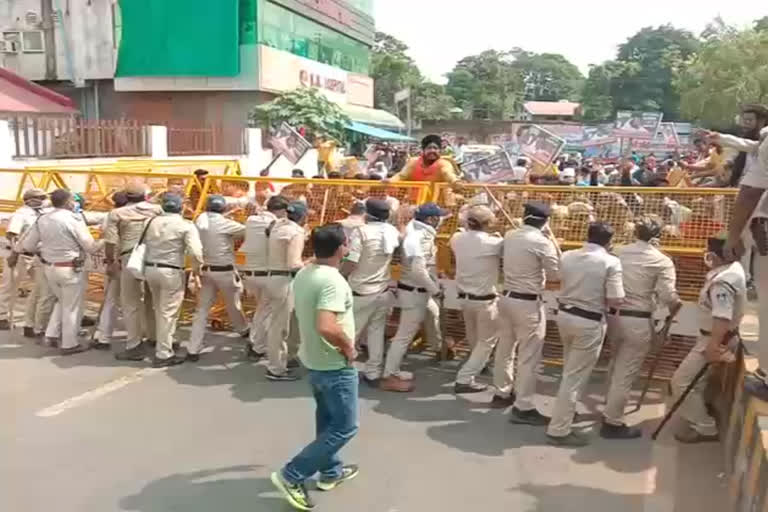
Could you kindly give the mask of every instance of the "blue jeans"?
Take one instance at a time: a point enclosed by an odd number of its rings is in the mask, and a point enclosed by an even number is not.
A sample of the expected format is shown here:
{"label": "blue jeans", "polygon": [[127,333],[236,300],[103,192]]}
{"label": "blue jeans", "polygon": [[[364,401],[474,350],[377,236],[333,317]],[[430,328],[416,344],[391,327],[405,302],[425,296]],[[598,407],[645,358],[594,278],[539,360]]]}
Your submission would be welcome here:
{"label": "blue jeans", "polygon": [[330,480],[338,478],[342,475],[342,462],[338,455],[339,451],[354,437],[358,430],[358,371],[352,367],[331,371],[309,371],[309,380],[316,403],[316,439],[307,446],[286,465],[282,471],[285,480],[294,485],[302,483],[319,472],[323,480]]}

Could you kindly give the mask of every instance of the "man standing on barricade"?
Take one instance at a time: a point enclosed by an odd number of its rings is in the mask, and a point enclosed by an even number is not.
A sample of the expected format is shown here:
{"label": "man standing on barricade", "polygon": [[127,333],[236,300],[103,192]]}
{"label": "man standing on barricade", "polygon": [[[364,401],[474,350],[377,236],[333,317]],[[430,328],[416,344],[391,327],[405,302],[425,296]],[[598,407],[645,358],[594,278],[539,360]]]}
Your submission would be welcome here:
{"label": "man standing on barricade", "polygon": [[[708,363],[712,364],[735,361],[734,352],[740,340],[738,330],[745,311],[747,300],[746,275],[743,268],[739,262],[728,263],[724,258],[723,249],[726,241],[721,238],[710,238],[707,243],[707,252],[704,257],[706,266],[710,269],[699,297],[698,323],[700,332],[697,342],[675,372],[670,384],[673,397],[676,401],[694,381],[696,377]],[[707,382],[707,372],[697,382],[680,407],[679,412],[685,423],[680,431],[675,434],[675,438],[680,442],[688,444],[715,441],[719,438],[716,420],[708,414],[703,395]]]}
{"label": "man standing on barricade", "polygon": [[257,299],[257,305],[253,315],[250,329],[247,356],[251,361],[258,361],[266,357],[268,329],[272,322],[272,315],[266,293],[266,288],[269,280],[268,275],[269,264],[268,241],[268,233],[272,226],[280,219],[284,219],[289,202],[285,197],[277,195],[267,199],[266,210],[247,218],[245,229],[245,238],[240,250],[245,255],[245,264],[240,273],[244,279],[246,290]]}
{"label": "man standing on barricade", "polygon": [[633,383],[654,343],[655,334],[652,316],[658,304],[670,310],[665,327],[661,332],[661,337],[666,337],[669,324],[683,306],[676,290],[676,274],[673,262],[655,246],[661,236],[663,223],[659,217],[646,216],[637,220],[635,227],[636,242],[616,251],[622,267],[623,283],[626,297],[619,311],[609,311],[608,336],[611,343],[613,357],[610,384],[605,406],[603,423],[600,434],[602,438],[617,439],[629,439],[641,437],[643,432],[638,428],[627,426],[624,422],[624,410]]}
{"label": "man standing on barricade", "polygon": [[[467,231],[454,234],[449,243],[456,259],[456,280],[458,296],[462,308],[467,340],[472,349],[471,355],[458,372],[454,388],[455,394],[465,394],[485,391],[488,387],[474,381],[486,365],[498,341],[498,309],[497,288],[504,239],[499,236],[488,233],[497,220],[488,206],[478,205],[470,208],[467,213]],[[495,373],[493,378],[498,381],[505,378]],[[504,367],[502,371],[508,374],[510,370]]]}
{"label": "man standing on barricade", "polygon": [[202,247],[198,230],[192,222],[182,217],[183,201],[180,196],[173,194],[165,194],[162,205],[163,214],[147,221],[144,243],[146,244],[145,275],[154,307],[157,341],[153,367],[173,366],[184,362],[186,354],[174,354],[173,341],[177,322],[183,301],[185,288],[185,254],[191,256],[192,276],[199,277],[203,259]]}
{"label": "man standing on barricade", "polygon": [[293,304],[292,279],[303,266],[302,257],[306,236],[303,226],[307,215],[306,203],[299,201],[292,201],[286,209],[287,217],[274,222],[268,234],[268,249],[270,274],[266,290],[267,307],[272,315],[272,320],[267,329],[267,348],[268,362],[266,378],[272,381],[294,381],[299,379],[291,370],[299,364],[295,357],[298,350],[298,334],[293,313]]}
{"label": "man standing on barricade", "polygon": [[115,355],[117,360],[142,361],[146,355],[141,345],[143,331],[151,338],[155,338],[155,328],[154,313],[151,296],[147,290],[144,281],[136,278],[122,267],[127,263],[133,249],[142,235],[146,221],[161,214],[163,208],[147,201],[147,190],[143,184],[136,183],[126,186],[127,205],[113,210],[109,214],[107,228],[104,238],[105,242],[105,259],[109,277],[120,281],[120,301],[127,333],[127,343],[124,351]]}
{"label": "man standing on barricade", "polygon": [[82,310],[82,296],[85,290],[83,268],[86,255],[97,251],[100,247],[78,215],[74,213],[75,205],[73,194],[65,189],[56,189],[50,196],[54,210],[40,217],[33,228],[28,230],[20,242],[21,251],[33,252],[40,248],[40,257],[48,284],[59,305],[57,318],[52,316],[49,325],[60,321],[62,336],[60,346],[62,355],[70,355],[88,350],[89,347],[78,342],[78,335]]}
{"label": "man standing on barricade", "polygon": [[453,184],[459,181],[452,164],[448,159],[441,158],[441,148],[442,140],[440,136],[436,135],[427,135],[421,140],[422,155],[414,158],[409,161],[402,170],[385,181],[443,182]]}
{"label": "man standing on barricade", "polygon": [[380,199],[368,199],[365,205],[367,223],[352,230],[349,240],[349,252],[342,266],[342,273],[347,276],[354,298],[354,312],[357,340],[365,332],[368,346],[368,359],[362,379],[372,387],[378,387],[383,370],[386,322],[395,298],[389,288],[391,276],[390,267],[393,255],[400,244],[400,234],[396,228],[387,222],[390,214],[388,202]]}
{"label": "man standing on barricade", "polygon": [[187,359],[197,361],[202,347],[209,311],[216,299],[217,293],[221,291],[231,325],[231,330],[247,336],[247,326],[241,307],[242,281],[234,266],[235,262],[234,245],[235,239],[244,237],[245,226],[223,216],[227,206],[224,196],[212,195],[207,198],[206,211],[197,218],[195,224],[199,232],[203,250],[202,285],[198,299],[198,305],[193,324],[190,339],[187,345],[188,353]]}
{"label": "man standing on barricade", "polygon": [[47,195],[43,189],[35,188],[26,190],[23,196],[24,205],[13,213],[6,231],[6,236],[9,245],[7,249],[10,253],[3,267],[2,281],[0,283],[0,315],[7,319],[0,319],[0,330],[10,329],[13,313],[9,311],[11,303],[12,294],[18,294],[18,286],[27,274],[33,279],[32,290],[26,299],[24,337],[35,338],[42,336],[56,299],[50,292],[38,255],[38,250],[17,252],[16,243],[27,230],[32,227],[40,216],[51,210],[45,206]]}
{"label": "man standing on barricade", "polygon": [[608,252],[614,233],[611,227],[605,223],[597,222],[589,225],[587,243],[583,248],[565,253],[562,258],[561,271],[562,282],[557,322],[561,340],[564,347],[564,363],[561,383],[547,431],[549,443],[560,446],[584,446],[590,443],[587,438],[572,431],[572,424],[577,403],[587,384],[600,354],[606,331],[605,313],[608,308],[619,308],[624,298],[620,260]]}
{"label": "man standing on barricade", "polygon": [[398,286],[398,303],[400,310],[400,319],[397,332],[391,341],[380,388],[387,391],[408,392],[413,390],[413,380],[410,374],[399,369],[409,345],[424,323],[428,343],[439,352],[442,344],[442,337],[439,323],[440,307],[435,299],[440,297],[442,292],[437,280],[436,269],[436,234],[443,217],[450,213],[434,203],[426,203],[416,210],[413,221],[408,225],[402,248],[401,277]]}
{"label": "man standing on barricade", "polygon": [[[537,383],[537,372],[541,360],[546,330],[546,306],[543,296],[546,283],[559,280],[561,252],[547,224],[552,211],[546,203],[532,202],[524,206],[523,226],[519,229],[510,231],[505,236],[503,257],[504,279],[504,289],[500,302],[500,341],[497,349],[494,370],[496,393],[491,405],[505,407],[512,401],[514,406],[510,418],[511,423],[545,426],[551,419],[539,412],[534,401]],[[515,358],[517,356],[517,367],[515,376]]]}

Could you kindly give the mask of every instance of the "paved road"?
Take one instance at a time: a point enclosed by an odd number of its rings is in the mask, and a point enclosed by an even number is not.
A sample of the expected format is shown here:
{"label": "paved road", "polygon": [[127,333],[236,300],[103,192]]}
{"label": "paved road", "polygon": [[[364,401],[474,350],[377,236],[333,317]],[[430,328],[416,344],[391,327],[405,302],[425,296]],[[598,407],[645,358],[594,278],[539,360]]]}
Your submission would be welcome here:
{"label": "paved road", "polygon": [[[198,362],[167,370],[147,370],[147,364],[122,364],[100,351],[64,358],[7,333],[0,334],[0,510],[11,512],[98,512],[121,511],[156,512],[265,512],[290,510],[271,487],[268,476],[313,435],[313,410],[306,383],[269,383],[261,366],[243,361],[239,339],[222,336],[211,337],[212,352]],[[647,439],[626,443],[597,440],[591,447],[575,450],[547,447],[543,430],[509,425],[503,413],[483,407],[488,395],[457,399],[450,391],[456,364],[433,365],[418,356],[412,356],[410,365],[417,375],[418,391],[405,397],[362,388],[360,434],[343,453],[346,459],[362,465],[359,478],[328,494],[315,493],[320,510],[382,512],[501,510],[554,512],[578,509],[611,512],[704,512],[725,510],[719,446],[680,448],[667,437],[655,445]],[[643,408],[632,420],[651,430],[664,410],[657,402]],[[540,406],[549,411],[557,377],[556,368],[545,374]],[[597,375],[580,412],[595,412],[603,385]]]}

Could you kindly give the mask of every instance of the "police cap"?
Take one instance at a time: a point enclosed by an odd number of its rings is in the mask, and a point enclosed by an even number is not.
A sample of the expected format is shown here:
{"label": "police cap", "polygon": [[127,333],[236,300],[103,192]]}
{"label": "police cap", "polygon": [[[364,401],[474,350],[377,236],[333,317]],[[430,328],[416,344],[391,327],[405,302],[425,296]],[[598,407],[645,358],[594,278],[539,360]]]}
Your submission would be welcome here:
{"label": "police cap", "polygon": [[548,219],[551,215],[551,209],[549,205],[543,202],[536,201],[532,201],[525,204],[524,209],[524,219],[530,218],[541,219]]}
{"label": "police cap", "polygon": [[389,205],[386,200],[380,199],[370,198],[365,202],[366,213],[370,216],[382,221],[386,221],[389,217],[390,213],[390,209]]}
{"label": "police cap", "polygon": [[210,195],[207,199],[206,210],[210,212],[223,213],[226,209],[227,205],[226,200],[223,196],[219,195]]}

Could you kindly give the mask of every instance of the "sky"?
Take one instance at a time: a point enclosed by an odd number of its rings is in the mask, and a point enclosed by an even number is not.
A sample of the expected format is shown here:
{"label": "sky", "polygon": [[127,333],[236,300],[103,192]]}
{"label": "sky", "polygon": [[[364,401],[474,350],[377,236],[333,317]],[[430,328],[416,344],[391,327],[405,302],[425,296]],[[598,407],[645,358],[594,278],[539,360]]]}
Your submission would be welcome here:
{"label": "sky", "polygon": [[538,53],[561,53],[586,74],[590,66],[615,57],[617,46],[643,27],[670,23],[698,34],[719,14],[727,23],[748,26],[752,21],[768,14],[766,4],[759,0],[730,0],[726,1],[700,0],[610,0],[553,0],[541,1],[519,0],[376,0],[375,13],[377,30],[391,34],[410,46],[409,53],[426,77],[438,83],[446,82],[445,76],[462,57],[476,54],[488,49],[509,50],[515,47]]}

